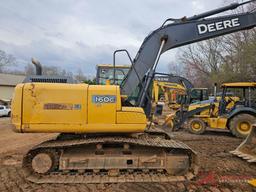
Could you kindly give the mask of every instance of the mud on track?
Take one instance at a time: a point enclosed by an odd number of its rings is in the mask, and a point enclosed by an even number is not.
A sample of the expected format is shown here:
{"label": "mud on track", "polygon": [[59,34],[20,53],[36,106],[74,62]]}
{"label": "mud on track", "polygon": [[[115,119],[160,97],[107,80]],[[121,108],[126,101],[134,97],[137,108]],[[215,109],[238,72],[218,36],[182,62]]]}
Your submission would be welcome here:
{"label": "mud on track", "polygon": [[31,147],[43,141],[56,136],[55,134],[20,134],[12,132],[8,118],[0,118],[0,192],[9,191],[33,191],[37,192],[50,191],[73,192],[102,191],[117,192],[115,191],[128,192],[136,192],[143,191],[147,192],[170,191],[210,191],[214,192],[247,191],[256,191],[245,181],[251,178],[256,178],[256,164],[250,164],[228,153],[230,151],[236,148],[241,143],[241,139],[234,138],[230,133],[218,133],[208,132],[207,134],[200,136],[190,134],[184,131],[174,133],[175,138],[179,139],[191,147],[198,152],[201,167],[199,176],[193,181],[186,183],[168,183],[130,184],[92,185],[75,184],[77,185],[64,185],[50,184],[38,185],[28,182],[24,179],[21,167],[21,162],[23,154]]}

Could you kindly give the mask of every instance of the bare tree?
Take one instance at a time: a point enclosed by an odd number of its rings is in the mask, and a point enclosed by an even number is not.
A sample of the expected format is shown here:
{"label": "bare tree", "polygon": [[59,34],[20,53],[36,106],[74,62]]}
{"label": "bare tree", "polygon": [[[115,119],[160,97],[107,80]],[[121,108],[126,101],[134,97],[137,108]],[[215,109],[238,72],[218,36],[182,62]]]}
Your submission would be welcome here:
{"label": "bare tree", "polygon": [[87,79],[87,78],[84,74],[82,70],[79,68],[76,75],[74,76],[77,81],[82,82],[86,81]]}
{"label": "bare tree", "polygon": [[29,63],[25,66],[25,70],[24,68],[25,72],[26,75],[31,75],[35,74],[35,66]]}
{"label": "bare tree", "polygon": [[[185,65],[184,69],[186,73],[188,78],[197,86],[203,87],[207,87],[211,86],[215,82],[220,83],[224,82],[243,81],[255,81],[256,73],[256,59],[255,55],[256,45],[256,28],[251,30],[247,30],[220,37],[202,42],[197,43],[180,49],[180,53],[178,57],[180,61]],[[247,7],[243,7],[237,12],[245,12],[249,10],[255,9],[256,4],[252,4]]]}
{"label": "bare tree", "polygon": [[[60,68],[56,66],[49,66],[43,65],[42,68],[42,74],[48,76],[64,76],[73,77],[73,73],[72,72],[68,72],[64,69]],[[35,66],[33,64],[29,63],[25,66],[25,74],[28,75],[34,75],[35,73]]]}
{"label": "bare tree", "polygon": [[187,76],[195,85],[200,87],[205,86],[209,86],[213,83],[209,78],[216,80],[218,79],[216,77],[220,70],[221,64],[224,57],[225,53],[221,45],[222,39],[221,37],[213,39],[209,40],[195,44],[187,46],[184,48],[180,49],[181,52],[178,57],[180,62],[183,63],[185,72]]}
{"label": "bare tree", "polygon": [[177,62],[170,62],[168,66],[169,70],[169,74],[171,74],[181,76],[186,76],[186,74],[184,72],[184,67],[183,63]]}
{"label": "bare tree", "polygon": [[0,51],[0,72],[3,72],[5,67],[8,66],[14,65],[16,62],[16,60],[14,56],[10,54],[8,54],[5,52],[1,50]]}

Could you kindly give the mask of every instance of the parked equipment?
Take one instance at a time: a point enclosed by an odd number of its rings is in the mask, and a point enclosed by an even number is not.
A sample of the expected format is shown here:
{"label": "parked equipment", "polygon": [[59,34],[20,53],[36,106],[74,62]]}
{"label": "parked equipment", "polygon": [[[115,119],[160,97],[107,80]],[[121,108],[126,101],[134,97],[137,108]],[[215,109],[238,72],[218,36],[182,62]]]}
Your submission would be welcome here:
{"label": "parked equipment", "polygon": [[180,107],[177,100],[177,95],[185,95],[186,93],[186,89],[182,85],[175,83],[164,82],[155,80],[154,79],[153,86],[152,94],[153,100],[151,101],[157,104],[159,101],[163,102],[172,108],[175,109]]}
{"label": "parked equipment", "polygon": [[157,104],[159,100],[164,101],[167,105],[171,106],[175,105],[179,106],[180,104],[178,99],[179,96],[183,96],[187,94],[187,90],[192,89],[193,85],[190,81],[183,77],[170,74],[159,73],[155,73],[154,76],[153,84],[152,89],[152,102],[156,104]]}
{"label": "parked equipment", "polygon": [[[54,83],[27,83],[16,85],[12,106],[12,121],[15,131],[25,133],[44,133],[55,132],[60,134],[57,138],[37,145],[26,154],[23,161],[23,168],[26,173],[26,178],[37,183],[97,183],[140,182],[164,182],[188,180],[194,177],[197,173],[197,158],[195,152],[183,143],[170,138],[167,133],[150,129],[146,126],[147,122],[146,118],[150,113],[151,105],[150,98],[151,94],[150,88],[154,78],[154,74],[161,54],[170,49],[195,42],[227,34],[241,30],[253,28],[256,24],[256,12],[229,15],[221,17],[205,19],[210,16],[238,7],[246,3],[235,4],[188,18],[179,19],[168,25],[164,24],[158,29],[152,32],[144,41],[138,53],[132,62],[132,66],[120,87],[115,85],[58,84]],[[213,26],[209,32],[208,25]],[[129,98],[121,97],[121,93]]]}
{"label": "parked equipment", "polygon": [[[252,82],[244,82],[240,83],[226,83],[222,85],[223,91],[221,97],[216,97],[215,100],[210,100],[198,103],[192,104],[189,106],[188,111],[183,114],[179,114],[180,116],[175,119],[176,123],[176,126],[181,126],[186,120],[188,123],[188,128],[190,132],[196,134],[200,134],[204,133],[207,127],[217,130],[218,129],[227,129],[231,131],[234,136],[245,138],[249,134],[252,128],[253,123],[256,122],[256,100],[255,96],[256,90],[256,83]],[[232,93],[232,96],[229,94]]]}
{"label": "parked equipment", "polygon": [[188,107],[189,104],[207,100],[209,99],[209,92],[207,88],[194,88],[193,84],[187,79],[183,77],[170,74],[156,73],[155,72],[152,91],[152,102],[157,104],[160,99],[161,103],[163,100],[166,105],[167,105],[173,110],[179,110],[181,106],[182,106],[184,110]]}

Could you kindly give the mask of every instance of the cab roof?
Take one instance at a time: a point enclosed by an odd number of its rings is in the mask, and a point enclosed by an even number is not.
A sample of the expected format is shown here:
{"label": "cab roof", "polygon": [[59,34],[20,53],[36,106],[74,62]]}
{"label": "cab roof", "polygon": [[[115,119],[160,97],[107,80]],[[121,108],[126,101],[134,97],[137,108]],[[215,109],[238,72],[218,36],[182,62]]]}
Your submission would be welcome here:
{"label": "cab roof", "polygon": [[192,90],[208,90],[208,88],[192,88]]}
{"label": "cab roof", "polygon": [[256,87],[256,82],[237,82],[233,83],[223,83],[221,87],[235,87],[239,88],[246,87]]}
{"label": "cab roof", "polygon": [[[97,68],[113,68],[113,65],[111,64],[101,64],[97,65]],[[132,66],[128,65],[117,65],[114,67],[119,68],[129,68]]]}

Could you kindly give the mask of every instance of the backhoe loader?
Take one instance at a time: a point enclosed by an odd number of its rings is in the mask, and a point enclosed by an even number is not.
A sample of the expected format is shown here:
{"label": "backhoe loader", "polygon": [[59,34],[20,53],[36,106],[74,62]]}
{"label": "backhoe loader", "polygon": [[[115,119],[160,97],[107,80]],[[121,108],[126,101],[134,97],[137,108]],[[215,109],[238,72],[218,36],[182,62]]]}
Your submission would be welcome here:
{"label": "backhoe loader", "polygon": [[[189,106],[188,111],[178,117],[174,117],[174,121],[177,123],[173,126],[181,126],[186,120],[188,123],[188,128],[191,133],[198,134],[203,134],[207,128],[211,128],[211,130],[230,130],[231,133],[237,137],[246,138],[250,132],[252,128],[253,123],[256,123],[256,82],[238,82],[236,83],[226,83],[222,84],[223,91],[221,97],[215,97],[215,100],[210,100],[207,102],[196,103]],[[232,93],[232,95],[229,94]]]}
{"label": "backhoe loader", "polygon": [[[147,125],[147,118],[151,114],[150,90],[158,62],[161,55],[168,50],[185,45],[242,30],[250,29],[256,26],[256,12],[243,13],[214,17],[210,16],[237,8],[252,1],[242,3],[236,3],[214,10],[190,17],[185,17],[181,19],[168,19],[161,26],[146,37],[135,58],[131,60],[132,66],[120,86],[116,85],[101,85],[31,82],[16,85],[12,106],[12,124],[15,131],[21,133],[60,133],[57,138],[42,143],[30,149],[24,157],[22,165],[27,179],[36,183],[109,183],[132,182],[163,182],[180,181],[192,179],[198,173],[198,166],[196,153],[186,145],[173,139],[165,132],[150,129]],[[125,99],[120,95],[126,95]]]}

